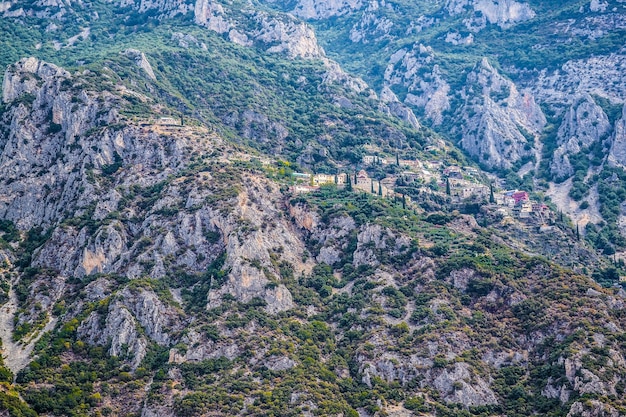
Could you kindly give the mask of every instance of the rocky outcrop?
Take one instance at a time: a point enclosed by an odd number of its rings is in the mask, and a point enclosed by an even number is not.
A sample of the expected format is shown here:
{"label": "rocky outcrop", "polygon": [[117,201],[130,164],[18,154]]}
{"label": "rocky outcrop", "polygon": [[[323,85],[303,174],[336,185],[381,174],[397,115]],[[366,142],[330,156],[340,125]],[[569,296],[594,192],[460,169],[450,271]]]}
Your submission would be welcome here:
{"label": "rocky outcrop", "polygon": [[573,174],[573,168],[570,163],[568,156],[576,155],[581,151],[588,148],[595,143],[606,139],[611,129],[611,126],[607,116],[601,107],[597,105],[591,96],[587,94],[577,98],[564,115],[562,123],[558,131],[558,142],[559,146],[555,151],[552,166],[552,170],[555,176],[559,178],[566,178]]}
{"label": "rocky outcrop", "polygon": [[616,166],[626,167],[626,103],[622,110],[621,118],[615,122],[614,135],[610,152],[608,157],[608,161],[611,165]]}
{"label": "rocky outcrop", "polygon": [[137,331],[137,323],[135,319],[125,306],[118,302],[110,306],[108,315],[107,315],[103,327],[101,318],[97,313],[93,312],[85,321],[83,321],[78,329],[78,337],[93,345],[110,345],[108,352],[111,356],[115,356],[124,359],[128,358],[134,370],[137,368],[145,356],[148,343]]}
{"label": "rocky outcrop", "polygon": [[394,37],[391,33],[394,28],[394,22],[381,12],[381,6],[384,6],[384,2],[382,5],[376,1],[372,1],[368,6],[358,20],[352,27],[350,31],[349,37],[352,42],[367,44],[373,42],[380,42]]}
{"label": "rocky outcrop", "polygon": [[223,33],[228,32],[232,25],[225,17],[224,7],[219,3],[209,0],[197,0],[194,9],[195,23],[199,25],[207,27],[208,29],[218,33]]}
{"label": "rocky outcrop", "polygon": [[563,103],[570,105],[582,95],[599,93],[613,102],[626,102],[626,78],[624,71],[626,67],[626,50],[622,49],[609,54],[590,57],[586,59],[569,60],[558,69],[552,71],[544,70],[540,72],[537,78],[526,83],[538,100],[552,104]]}
{"label": "rocky outcrop", "polygon": [[231,41],[242,45],[249,46],[256,43],[271,53],[279,53],[284,54],[291,58],[319,58],[324,56],[324,51],[319,45],[311,27],[287,15],[279,15],[262,12],[255,12],[246,17],[246,21],[238,20],[229,16],[233,13],[220,4],[209,0],[197,0],[194,9],[195,23],[218,33],[228,33]]}
{"label": "rocky outcrop", "polygon": [[447,403],[454,404],[462,404],[466,406],[477,406],[498,404],[498,399],[486,380],[477,375],[467,363],[458,362],[443,369],[432,368],[432,360],[417,357],[405,358],[400,358],[392,354],[384,354],[382,358],[374,363],[366,362],[362,371],[364,383],[370,385],[373,377],[378,377],[388,382],[396,381],[404,385],[418,375],[422,376],[422,386],[427,386],[436,390]]}
{"label": "rocky outcrop", "polygon": [[397,97],[389,87],[384,87],[380,95],[381,102],[385,105],[387,111],[392,115],[404,121],[413,127],[413,128],[418,129],[420,125],[412,110],[400,102]]}
{"label": "rocky outcrop", "polygon": [[360,0],[299,0],[291,12],[297,16],[304,19],[323,19],[335,16],[341,16],[352,12],[359,9],[363,6],[363,2]]}
{"label": "rocky outcrop", "polygon": [[536,15],[528,3],[523,3],[513,0],[448,0],[445,7],[448,12],[452,15],[464,13],[471,7],[473,14],[464,21],[468,29],[477,31],[485,27],[486,23],[497,25],[503,28],[507,28],[517,23],[532,19]]}
{"label": "rocky outcrop", "polygon": [[469,365],[462,363],[456,363],[449,369],[444,369],[433,381],[434,388],[437,389],[447,402],[452,403],[458,403],[467,406],[476,406],[494,404],[498,403],[495,393],[490,388],[488,383],[480,377],[476,376],[472,376]]}
{"label": "rocky outcrop", "polygon": [[487,59],[483,59],[467,77],[466,85],[461,94],[465,102],[459,113],[462,124],[455,129],[462,134],[461,147],[487,167],[494,168],[510,168],[518,161],[533,157],[534,153],[533,148],[546,122],[545,117],[530,91],[519,91],[514,83],[500,75],[489,63]]}
{"label": "rocky outcrop", "polygon": [[443,77],[438,65],[434,64],[434,52],[432,48],[416,43],[411,50],[403,48],[392,54],[385,70],[384,78],[387,85],[392,86],[398,85],[407,88],[405,103],[423,109],[425,115],[435,127],[443,122],[443,113],[450,109],[450,87]]}
{"label": "rocky outcrop", "polygon": [[566,417],[619,417],[621,414],[612,406],[596,400],[590,400],[583,403],[579,401],[573,403]]}
{"label": "rocky outcrop", "polygon": [[324,51],[318,44],[315,34],[311,27],[301,22],[287,18],[282,18],[274,17],[260,12],[255,18],[260,27],[252,34],[255,40],[271,45],[267,50],[269,52],[280,53],[284,53],[291,58],[318,58],[324,56]]}
{"label": "rocky outcrop", "polygon": [[134,60],[137,66],[143,70],[151,80],[156,80],[156,77],[152,68],[145,54],[139,50],[133,49],[127,49],[124,53],[126,56]]}
{"label": "rocky outcrop", "polygon": [[[256,190],[249,195],[241,195],[234,213],[228,219],[215,219],[216,226],[226,241],[225,252],[226,256],[224,268],[229,271],[228,279],[223,287],[211,291],[208,295],[208,308],[219,306],[224,294],[230,294],[242,302],[248,302],[255,298],[262,298],[266,303],[266,310],[272,314],[290,309],[293,305],[292,295],[279,280],[280,273],[272,261],[272,256],[279,255],[299,272],[306,268],[302,263],[301,257],[305,247],[292,226],[282,221],[268,220],[279,217],[278,197],[274,195],[275,200],[265,198],[261,199],[259,193],[262,187],[270,186],[253,180]],[[241,222],[250,225],[248,230],[240,230]],[[262,225],[260,228],[251,225]]]}

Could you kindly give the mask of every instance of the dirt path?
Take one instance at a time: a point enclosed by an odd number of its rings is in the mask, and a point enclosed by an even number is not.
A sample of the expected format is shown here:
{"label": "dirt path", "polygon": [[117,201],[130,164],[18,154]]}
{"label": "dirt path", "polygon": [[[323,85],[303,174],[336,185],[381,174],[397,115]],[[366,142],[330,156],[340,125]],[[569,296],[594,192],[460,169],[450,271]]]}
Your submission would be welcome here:
{"label": "dirt path", "polygon": [[29,364],[32,359],[31,355],[35,344],[43,334],[53,329],[56,323],[56,319],[49,321],[43,330],[35,337],[30,339],[28,344],[13,341],[13,319],[17,310],[17,298],[12,283],[9,293],[9,301],[0,307],[0,338],[2,341],[2,354],[5,366],[11,370],[15,375]]}

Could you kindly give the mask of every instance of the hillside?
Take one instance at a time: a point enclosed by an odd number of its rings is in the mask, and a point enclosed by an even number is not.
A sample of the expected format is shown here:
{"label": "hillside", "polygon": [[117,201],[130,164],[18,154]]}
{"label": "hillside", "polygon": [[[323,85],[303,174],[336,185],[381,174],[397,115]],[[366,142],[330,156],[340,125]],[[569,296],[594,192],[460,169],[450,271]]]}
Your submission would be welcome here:
{"label": "hillside", "polygon": [[[362,71],[363,80],[343,70],[339,63],[359,74],[359,62],[350,50],[343,59],[333,50],[326,19],[356,19],[367,7],[360,3],[227,4],[168,0],[163,2],[4,2],[0,9],[4,37],[0,57],[6,68],[0,112],[0,329],[3,357],[0,363],[0,415],[17,416],[400,416],[626,416],[625,291],[618,285],[619,271],[576,233],[576,227],[538,192],[507,195],[457,148],[443,127],[453,115],[443,114],[439,126],[396,88]],[[480,59],[466,76],[485,89],[487,97],[506,91],[490,120],[519,122],[520,136],[541,138],[553,115],[545,116],[543,103],[493,61]],[[540,15],[538,5],[519,8],[519,17],[493,23],[484,9],[484,35],[496,26],[502,31]],[[619,182],[622,171],[605,163],[598,171],[598,196],[607,195],[602,187]],[[451,24],[460,25],[477,2],[446,2]],[[614,228],[594,232],[589,226],[586,234],[608,239]],[[283,11],[291,11],[312,21],[310,26]],[[509,185],[533,185],[509,175]],[[420,2],[412,13],[438,13],[435,6],[420,12]],[[522,153],[529,151],[513,140],[509,146]],[[419,54],[437,54],[426,45]]]}
{"label": "hillside", "polygon": [[563,183],[563,193],[548,193],[560,207],[578,223],[595,247],[610,256],[624,248],[624,215],[621,206],[626,196],[614,176],[624,179],[624,130],[626,91],[624,42],[626,25],[626,6],[620,1],[565,1],[561,2],[473,0],[436,2],[318,1],[303,0],[291,2],[266,2],[274,7],[294,13],[315,27],[317,35],[329,56],[363,78],[378,91],[389,87],[422,121],[458,145],[484,168],[510,180],[522,177],[535,191],[546,192]]}

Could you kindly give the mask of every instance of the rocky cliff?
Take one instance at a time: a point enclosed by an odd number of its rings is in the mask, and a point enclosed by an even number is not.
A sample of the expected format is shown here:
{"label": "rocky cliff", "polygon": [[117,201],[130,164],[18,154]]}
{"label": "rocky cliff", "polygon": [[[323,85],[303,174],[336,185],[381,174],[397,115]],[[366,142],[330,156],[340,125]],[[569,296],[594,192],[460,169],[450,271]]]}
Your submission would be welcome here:
{"label": "rocky cliff", "polygon": [[[272,170],[252,161],[249,153],[197,122],[176,126],[133,121],[125,115],[135,96],[116,82],[111,73],[71,72],[30,57],[8,68],[4,80],[2,163],[7,167],[0,183],[5,198],[1,216],[23,231],[14,246],[8,246],[5,265],[16,297],[12,338],[25,344],[42,336],[47,344],[33,344],[33,361],[14,361],[18,348],[4,353],[27,403],[38,413],[63,415],[73,410],[65,390],[81,389],[74,399],[76,407],[104,413],[134,412],[144,415],[260,414],[313,410],[326,415],[370,415],[386,411],[478,409],[485,407],[500,415],[510,411],[511,384],[518,384],[533,405],[543,401],[574,414],[587,412],[578,400],[582,394],[598,397],[596,408],[616,409],[621,402],[601,400],[607,395],[621,399],[624,364],[617,335],[623,326],[624,293],[602,290],[588,280],[513,251],[474,224],[462,216],[441,227],[383,200],[330,188],[315,196],[290,198],[268,174]],[[454,236],[459,247],[443,258],[432,246],[447,235]],[[94,372],[96,384],[82,380],[79,372]],[[278,397],[289,386],[290,395]],[[271,391],[272,401],[262,399]]]}

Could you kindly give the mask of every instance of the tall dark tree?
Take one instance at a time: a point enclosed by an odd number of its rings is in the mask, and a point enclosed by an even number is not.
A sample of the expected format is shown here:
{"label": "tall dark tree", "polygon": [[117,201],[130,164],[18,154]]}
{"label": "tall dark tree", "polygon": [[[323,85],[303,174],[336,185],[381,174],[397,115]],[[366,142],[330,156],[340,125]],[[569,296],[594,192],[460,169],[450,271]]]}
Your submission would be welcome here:
{"label": "tall dark tree", "polygon": [[451,195],[451,191],[450,187],[449,178],[446,178],[446,193],[447,195]]}

